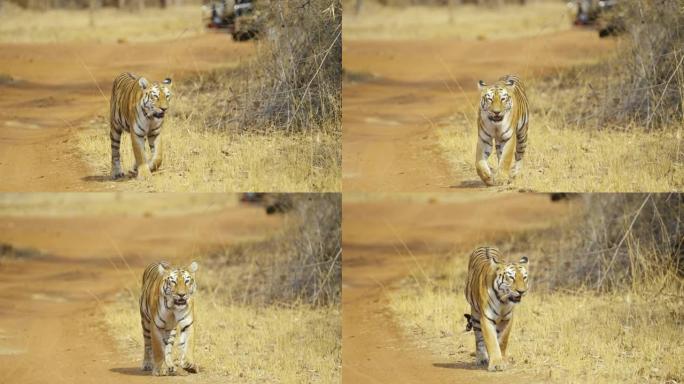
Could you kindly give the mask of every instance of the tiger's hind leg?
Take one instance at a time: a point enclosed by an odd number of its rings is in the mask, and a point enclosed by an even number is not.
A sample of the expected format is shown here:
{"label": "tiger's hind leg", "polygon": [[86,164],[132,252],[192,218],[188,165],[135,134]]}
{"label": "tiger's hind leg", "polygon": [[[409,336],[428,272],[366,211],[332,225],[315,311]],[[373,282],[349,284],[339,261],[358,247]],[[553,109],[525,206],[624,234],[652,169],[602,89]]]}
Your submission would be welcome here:
{"label": "tiger's hind leg", "polygon": [[146,322],[143,317],[142,325],[144,342],[144,353],[142,367],[142,371],[151,371],[153,367],[152,352],[151,338],[150,331],[150,325],[149,321]]}
{"label": "tiger's hind leg", "polygon": [[489,359],[484,339],[481,328],[480,321],[474,317],[472,317],[472,323],[475,336],[476,346],[476,363],[479,365],[487,365]]}
{"label": "tiger's hind leg", "polygon": [[124,173],[121,166],[120,153],[120,146],[122,129],[118,128],[112,123],[110,131],[111,151],[111,175],[112,179],[117,179],[123,177]]}
{"label": "tiger's hind leg", "polygon": [[527,123],[520,129],[519,129],[516,135],[516,142],[515,163],[513,169],[511,173],[511,177],[514,178],[519,174],[522,168],[523,162],[523,157],[525,153],[527,145]]}

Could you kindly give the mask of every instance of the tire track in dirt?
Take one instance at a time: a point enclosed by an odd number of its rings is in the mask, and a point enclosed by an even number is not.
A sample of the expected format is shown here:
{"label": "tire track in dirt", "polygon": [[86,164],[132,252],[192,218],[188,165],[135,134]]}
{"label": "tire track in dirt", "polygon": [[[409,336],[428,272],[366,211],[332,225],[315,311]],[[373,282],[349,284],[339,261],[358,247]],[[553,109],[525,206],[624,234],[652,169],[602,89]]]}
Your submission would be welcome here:
{"label": "tire track in dirt", "polygon": [[[16,216],[0,217],[0,248],[10,245],[17,249],[30,249],[23,257],[0,257],[0,269],[3,273],[0,288],[0,383],[110,383],[167,382],[169,378],[154,378],[139,369],[140,361],[121,354],[102,320],[102,305],[112,300],[133,282],[138,283],[143,270],[148,263],[161,259],[186,261],[237,241],[262,237],[282,226],[280,218],[266,215],[262,208],[236,207],[207,212],[167,215],[148,214],[40,217]],[[222,382],[208,373],[173,379],[173,381],[200,383]]]}
{"label": "tire track in dirt", "polygon": [[614,41],[599,40],[593,30],[571,30],[542,36],[486,41],[435,40],[429,41],[344,41],[343,65],[348,77],[343,87],[343,191],[419,192],[424,191],[437,192],[465,188],[485,189],[473,170],[472,174],[461,174],[450,167],[440,153],[435,130],[436,123],[461,111],[474,118],[478,99],[476,83],[479,79],[491,81],[507,73],[518,73],[525,79],[584,62],[614,46]]}
{"label": "tire track in dirt", "polygon": [[[343,248],[345,253],[343,261],[343,298],[342,302],[343,332],[342,350],[344,381],[352,383],[458,383],[530,382],[513,369],[502,373],[490,373],[474,364],[464,364],[443,359],[424,349],[419,348],[406,335],[389,308],[387,295],[403,279],[420,272],[421,265],[427,265],[439,255],[446,255],[456,248],[468,248],[496,234],[510,236],[510,232],[546,227],[550,221],[569,212],[568,204],[551,204],[547,195],[525,194],[506,194],[484,199],[479,196],[472,201],[447,204],[428,204],[400,202],[344,203]],[[453,315],[462,319],[462,313]]]}
{"label": "tire track in dirt", "polygon": [[191,74],[231,65],[253,50],[251,44],[233,43],[227,34],[207,34],[194,37],[165,41],[121,44],[109,43],[4,44],[0,44],[0,74],[10,76],[13,80],[0,82],[0,174],[2,178],[0,191],[96,191],[117,187],[125,190],[125,184],[107,185],[97,181],[107,180],[107,175],[90,175],[90,167],[81,159],[75,135],[78,129],[97,116],[108,118],[109,100],[112,80],[120,73],[126,71],[144,75],[157,81],[169,76],[178,80]]}

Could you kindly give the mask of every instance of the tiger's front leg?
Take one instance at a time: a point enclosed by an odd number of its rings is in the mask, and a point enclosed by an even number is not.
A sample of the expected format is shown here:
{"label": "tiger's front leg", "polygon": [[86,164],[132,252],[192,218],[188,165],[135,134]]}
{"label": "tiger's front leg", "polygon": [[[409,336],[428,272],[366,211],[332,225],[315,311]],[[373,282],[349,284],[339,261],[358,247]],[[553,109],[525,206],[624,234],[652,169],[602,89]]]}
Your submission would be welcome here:
{"label": "tiger's front leg", "polygon": [[492,145],[491,138],[489,142],[485,141],[481,138],[479,138],[476,151],[476,170],[478,174],[481,179],[486,185],[491,186],[495,184],[494,177],[488,164],[488,159],[492,152]]}
{"label": "tiger's front leg", "polygon": [[510,176],[512,175],[511,170],[512,161],[514,156],[516,144],[515,135],[512,135],[512,137],[505,141],[502,140],[500,144],[503,147],[501,155],[499,159],[499,165],[498,170],[500,174],[502,172]]}
{"label": "tiger's front leg", "polygon": [[146,159],[145,150],[145,135],[140,136],[136,133],[136,129],[132,128],[131,130],[131,138],[135,160],[135,164],[133,172],[135,175],[144,179],[149,177],[151,173],[149,166]]}
{"label": "tiger's front leg", "polygon": [[151,335],[152,353],[153,365],[152,374],[155,376],[166,376],[174,373],[175,369],[174,365],[169,363],[171,358],[167,358],[167,341],[170,333],[153,325],[152,324]]}
{"label": "tiger's front leg", "polygon": [[183,369],[191,373],[198,373],[199,371],[198,367],[194,362],[192,345],[193,329],[192,323],[181,329],[181,332],[179,346],[180,351],[179,366]]}
{"label": "tiger's front leg", "polygon": [[499,328],[502,328],[498,338],[499,343],[502,355],[505,360],[507,347],[511,329],[512,329],[513,319],[509,319],[511,320],[503,321],[499,324]]}
{"label": "tiger's front leg", "polygon": [[502,371],[506,369],[506,365],[503,359],[499,345],[498,340],[496,326],[493,322],[485,317],[483,317],[481,323],[482,331],[484,340],[489,358],[488,367],[488,371]]}
{"label": "tiger's front leg", "polygon": [[159,169],[162,163],[162,153],[161,140],[159,132],[155,134],[151,133],[148,137],[148,142],[152,155],[149,165],[150,171],[154,172]]}

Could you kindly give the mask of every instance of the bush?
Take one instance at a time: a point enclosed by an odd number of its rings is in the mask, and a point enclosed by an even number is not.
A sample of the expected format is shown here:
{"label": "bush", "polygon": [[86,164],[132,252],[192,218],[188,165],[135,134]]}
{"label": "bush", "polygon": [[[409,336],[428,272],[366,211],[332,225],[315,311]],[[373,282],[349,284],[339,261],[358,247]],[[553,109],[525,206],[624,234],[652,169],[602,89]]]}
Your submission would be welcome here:
{"label": "bush", "polygon": [[[286,230],[266,241],[249,243],[228,248],[221,253],[213,256],[209,261],[209,269],[228,270],[229,275],[220,277],[221,285],[218,289],[235,300],[259,304],[285,304],[301,302],[313,305],[330,305],[339,304],[341,293],[341,195],[336,193],[296,193],[294,194],[274,194],[269,200],[269,205],[278,204],[285,210]],[[236,274],[232,275],[230,271],[234,265]],[[212,268],[212,263],[222,268]]]}
{"label": "bush", "polygon": [[266,28],[261,34],[257,55],[250,64],[245,80],[244,91],[238,99],[242,112],[238,119],[241,129],[261,129],[267,128],[284,129],[290,131],[330,127],[337,131],[341,130],[341,68],[342,48],[341,5],[340,0],[281,0],[275,1],[261,1],[257,3],[258,11],[266,16]]}
{"label": "bush", "polygon": [[536,286],[551,290],[562,288],[574,289],[582,287],[603,292],[627,288],[641,290],[646,286],[664,289],[667,284],[681,280],[684,275],[684,194],[581,194],[583,209],[579,217],[573,216],[568,223],[545,231],[525,233],[509,242],[507,251],[522,253],[531,252]]}
{"label": "bush", "polygon": [[607,83],[601,88],[599,102],[592,107],[600,125],[607,123],[616,124],[628,124],[635,121],[649,129],[674,124],[680,125],[684,119],[683,111],[684,101],[684,50],[684,11],[680,2],[672,0],[632,0],[619,2],[615,9],[603,16],[602,25],[616,25],[624,29],[624,42],[626,46],[613,61],[605,64],[609,74]]}

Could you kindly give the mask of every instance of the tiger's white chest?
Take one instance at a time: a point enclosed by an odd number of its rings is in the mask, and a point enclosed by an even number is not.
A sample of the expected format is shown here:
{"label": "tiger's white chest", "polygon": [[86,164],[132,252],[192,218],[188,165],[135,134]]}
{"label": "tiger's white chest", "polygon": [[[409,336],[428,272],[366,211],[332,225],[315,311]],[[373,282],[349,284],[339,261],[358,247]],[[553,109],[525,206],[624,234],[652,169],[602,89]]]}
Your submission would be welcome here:
{"label": "tiger's white chest", "polygon": [[502,140],[502,136],[506,133],[506,136],[510,136],[508,133],[509,128],[511,125],[512,114],[509,112],[505,114],[501,122],[496,122],[489,120],[487,112],[481,110],[480,117],[483,123],[483,128],[486,133],[491,137],[498,141]]}

